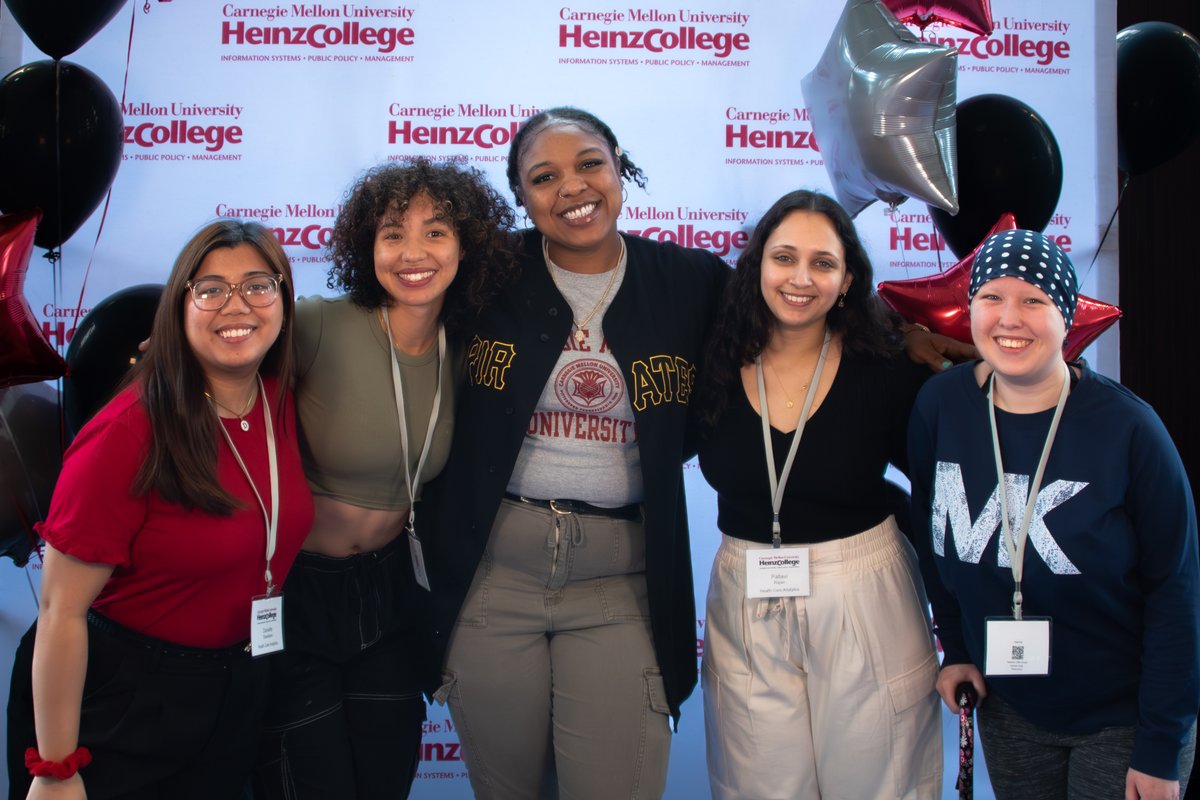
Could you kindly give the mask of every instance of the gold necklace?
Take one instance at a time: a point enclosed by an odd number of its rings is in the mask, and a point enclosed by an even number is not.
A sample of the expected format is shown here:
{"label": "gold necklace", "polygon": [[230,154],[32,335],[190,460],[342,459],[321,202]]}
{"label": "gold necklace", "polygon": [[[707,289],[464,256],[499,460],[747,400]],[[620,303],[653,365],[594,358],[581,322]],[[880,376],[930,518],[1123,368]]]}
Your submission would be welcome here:
{"label": "gold necklace", "polygon": [[[625,245],[623,237],[619,237],[621,248],[616,262],[610,272],[610,279],[598,301],[587,316],[581,321],[573,319],[572,323],[575,328],[573,336],[576,342],[581,344],[586,337],[584,328],[596,314],[603,304],[615,282],[621,261],[625,258]],[[544,258],[548,266],[548,270],[552,281],[560,294],[564,294],[554,275],[554,269],[557,265],[551,260],[548,250],[548,240],[543,236],[542,245]]]}
{"label": "gold necklace", "polygon": [[258,395],[257,384],[245,407],[241,413],[236,412],[223,404],[207,391],[204,392],[205,397],[212,403],[238,418],[241,430],[247,433],[250,429],[250,423],[245,418],[252,408]]}
{"label": "gold necklace", "polygon": [[[783,382],[775,368],[772,362],[768,362],[768,366],[774,375],[776,380],[785,396],[786,404],[786,408],[791,409],[794,407],[794,403],[786,389]],[[808,387],[812,379],[810,375],[810,381],[801,386],[799,391],[804,392]],[[815,365],[814,372],[815,374]]]}

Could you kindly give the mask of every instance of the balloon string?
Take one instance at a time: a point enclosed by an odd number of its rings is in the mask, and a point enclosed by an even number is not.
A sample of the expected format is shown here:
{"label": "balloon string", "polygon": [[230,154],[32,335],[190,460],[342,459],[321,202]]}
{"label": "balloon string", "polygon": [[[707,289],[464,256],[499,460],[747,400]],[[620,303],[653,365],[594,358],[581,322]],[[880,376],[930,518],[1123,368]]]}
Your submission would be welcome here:
{"label": "balloon string", "polygon": [[1085,271],[1083,276],[1078,282],[1079,286],[1083,286],[1091,270],[1095,264],[1116,219],[1126,190],[1129,183],[1129,175],[1123,175],[1116,205],[1090,263]]}
{"label": "balloon string", "polygon": [[[126,99],[126,93],[130,69],[131,55],[134,33],[134,25],[136,18],[136,8],[132,9],[127,47],[126,64],[121,97],[122,111],[123,111]],[[147,2],[147,14],[149,4]]]}
{"label": "balloon string", "polygon": [[62,194],[61,111],[61,76],[62,64],[61,59],[54,59],[55,71],[54,108],[55,121],[54,126],[54,172],[56,213],[53,222],[55,233],[55,240],[58,244],[50,248],[46,256],[51,263],[54,298],[56,305],[61,301],[61,256],[63,199]]}
{"label": "balloon string", "polygon": [[[110,185],[106,193],[104,206],[96,236],[81,285],[74,319],[79,321],[82,308],[83,299],[100,238],[104,227],[112,195],[112,186]],[[136,6],[132,9],[127,46],[126,60],[120,104],[123,113],[127,97],[127,88],[130,71],[132,47],[134,36],[134,28],[137,15]]]}

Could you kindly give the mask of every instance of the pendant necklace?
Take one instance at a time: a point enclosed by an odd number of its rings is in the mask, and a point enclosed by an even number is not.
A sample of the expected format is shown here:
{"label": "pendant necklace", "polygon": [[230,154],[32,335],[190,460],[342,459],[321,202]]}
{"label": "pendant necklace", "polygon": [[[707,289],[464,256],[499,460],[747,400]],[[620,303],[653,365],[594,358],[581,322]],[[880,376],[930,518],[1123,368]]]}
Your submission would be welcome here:
{"label": "pendant necklace", "polygon": [[243,432],[248,432],[250,429],[250,422],[244,418],[252,408],[258,396],[258,387],[256,386],[241,414],[223,404],[207,391],[204,392],[205,396],[209,401],[222,409],[238,418],[240,427]]}
{"label": "pendant necklace", "polygon": [[[584,329],[603,305],[615,282],[621,261],[625,258],[626,251],[623,237],[620,237],[621,248],[616,262],[611,270],[611,276],[601,296],[592,309],[582,321],[573,319],[572,323],[575,328],[573,337],[577,343],[583,343],[586,337]],[[548,250],[548,240],[543,236],[542,245],[544,258],[549,268],[549,274],[559,293],[563,294],[554,275],[553,267],[558,266],[551,260]]]}
{"label": "pendant necklace", "polygon": [[[794,403],[786,389],[773,363],[767,363],[771,370],[785,397],[786,408],[791,409],[794,407]],[[812,380],[810,376],[810,382],[803,385],[799,389],[800,392],[804,392],[808,387]]]}

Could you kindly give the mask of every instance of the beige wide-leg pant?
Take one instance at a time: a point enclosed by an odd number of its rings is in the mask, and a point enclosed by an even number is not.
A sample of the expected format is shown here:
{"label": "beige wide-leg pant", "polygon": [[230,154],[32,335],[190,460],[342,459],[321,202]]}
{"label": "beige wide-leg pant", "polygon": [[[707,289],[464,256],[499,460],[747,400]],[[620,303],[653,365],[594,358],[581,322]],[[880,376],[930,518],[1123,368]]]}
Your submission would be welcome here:
{"label": "beige wide-leg pant", "polygon": [[750,599],[745,596],[745,550],[769,546],[724,536],[714,563],[708,597],[702,676],[709,773],[713,797],[722,800],[869,800],[875,799],[933,800],[941,797],[942,752],[939,701],[934,688],[938,669],[926,599],[913,550],[890,518],[873,529],[839,540],[810,546],[811,594],[807,597]]}

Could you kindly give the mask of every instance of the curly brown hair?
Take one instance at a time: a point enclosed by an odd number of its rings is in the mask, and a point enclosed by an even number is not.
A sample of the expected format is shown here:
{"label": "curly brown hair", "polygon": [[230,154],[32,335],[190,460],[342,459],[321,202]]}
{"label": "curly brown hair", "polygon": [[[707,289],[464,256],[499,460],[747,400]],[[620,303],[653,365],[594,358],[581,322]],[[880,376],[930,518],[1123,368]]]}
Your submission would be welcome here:
{"label": "curly brown hair", "polygon": [[379,220],[389,209],[405,209],[415,196],[426,194],[454,228],[463,253],[456,278],[447,291],[441,319],[452,330],[483,307],[517,271],[514,214],[505,199],[489,185],[481,171],[451,163],[436,164],[420,157],[411,161],[381,164],[363,174],[349,191],[335,223],[328,249],[331,261],[327,286],[346,293],[357,306],[373,310],[387,302],[387,293],[375,276],[374,245]]}

